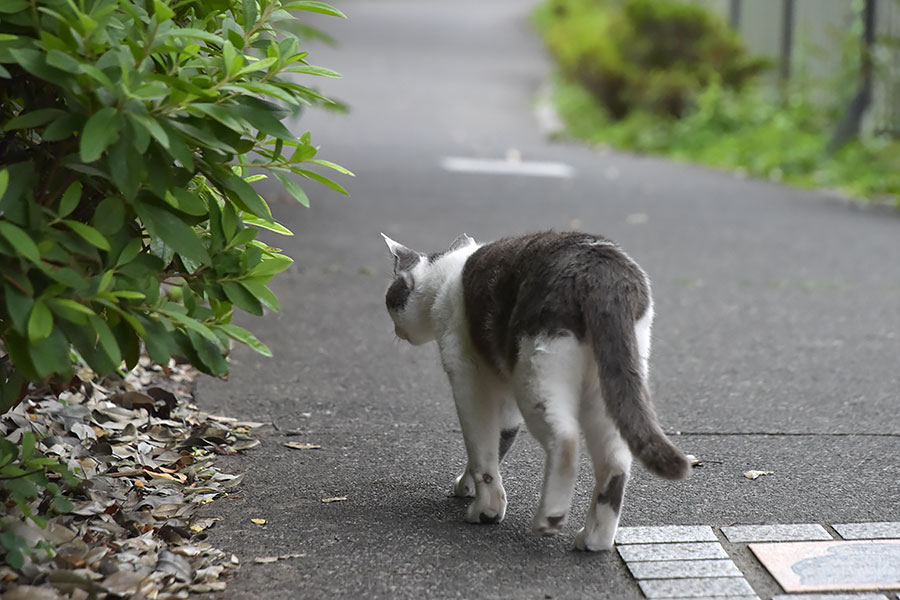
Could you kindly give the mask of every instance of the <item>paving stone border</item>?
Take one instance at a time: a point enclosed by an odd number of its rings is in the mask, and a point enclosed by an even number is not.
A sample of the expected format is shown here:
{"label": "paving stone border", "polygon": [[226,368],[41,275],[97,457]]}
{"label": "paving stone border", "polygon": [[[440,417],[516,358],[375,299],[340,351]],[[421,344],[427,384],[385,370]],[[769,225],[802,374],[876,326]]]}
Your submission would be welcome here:
{"label": "paving stone border", "polygon": [[[714,528],[706,525],[671,525],[647,527],[621,527],[616,536],[617,550],[645,596],[651,600],[760,600],[758,596],[721,543]],[[835,536],[821,524],[810,523],[802,524],[737,525],[722,527],[718,529],[730,544],[805,542],[809,541],[876,540],[900,540],[900,522],[837,523],[831,526],[839,535]],[[837,591],[833,593],[778,594],[770,600],[900,600],[900,592],[861,592],[851,593]]]}

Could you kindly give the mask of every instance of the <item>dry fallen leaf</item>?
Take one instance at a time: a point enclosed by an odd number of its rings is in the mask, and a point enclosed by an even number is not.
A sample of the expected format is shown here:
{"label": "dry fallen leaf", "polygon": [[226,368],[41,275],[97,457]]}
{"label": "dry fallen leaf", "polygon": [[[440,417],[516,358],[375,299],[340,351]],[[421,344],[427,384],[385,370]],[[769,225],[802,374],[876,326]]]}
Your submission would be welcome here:
{"label": "dry fallen leaf", "polygon": [[276,562],[280,560],[286,560],[305,557],[307,555],[304,553],[292,553],[276,556],[272,556],[258,557],[254,559],[254,562],[260,564],[268,564]]}
{"label": "dry fallen leaf", "polygon": [[748,479],[754,480],[761,476],[768,475],[774,475],[774,472],[770,471],[749,470],[742,475]]}
{"label": "dry fallen leaf", "polygon": [[328,497],[330,498],[325,498],[321,500],[321,502],[326,503],[345,501],[347,500],[347,497]]}
{"label": "dry fallen leaf", "polygon": [[261,526],[266,524],[267,523],[266,519],[257,518],[254,518],[250,519],[253,523]]}
{"label": "dry fallen leaf", "polygon": [[298,442],[285,442],[284,445],[289,448],[301,450],[314,449],[320,449],[321,447],[320,445]]}

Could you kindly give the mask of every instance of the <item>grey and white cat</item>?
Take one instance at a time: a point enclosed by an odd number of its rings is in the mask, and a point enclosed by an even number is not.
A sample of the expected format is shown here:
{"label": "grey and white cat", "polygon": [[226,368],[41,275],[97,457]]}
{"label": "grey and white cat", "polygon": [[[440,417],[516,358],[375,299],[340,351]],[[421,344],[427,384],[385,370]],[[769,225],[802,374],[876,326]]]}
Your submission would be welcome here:
{"label": "grey and white cat", "polygon": [[535,531],[545,536],[556,535],[564,525],[574,491],[581,431],[594,466],[595,488],[586,521],[575,541],[575,549],[592,551],[612,548],[633,454],[654,474],[670,479],[684,478],[689,468],[685,456],[666,437],[651,406],[647,382],[653,308],[648,278],[642,269],[612,241],[592,234],[547,232],[508,238],[482,245],[465,234],[456,239],[447,251],[426,256],[383,236],[394,259],[394,279],[385,296],[397,336],[416,346],[436,339],[452,389],[468,456],[467,467],[454,483],[455,495],[474,498],[467,511],[467,522],[494,523],[504,519],[507,501],[498,465],[513,442],[522,420],[547,453],[541,500],[532,525]]}

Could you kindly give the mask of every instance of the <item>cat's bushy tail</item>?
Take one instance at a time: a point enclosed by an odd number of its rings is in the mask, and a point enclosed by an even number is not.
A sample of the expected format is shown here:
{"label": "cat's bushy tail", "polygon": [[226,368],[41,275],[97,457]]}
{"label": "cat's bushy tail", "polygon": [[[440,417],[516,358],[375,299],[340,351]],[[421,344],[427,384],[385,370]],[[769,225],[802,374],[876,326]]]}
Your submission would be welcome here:
{"label": "cat's bushy tail", "polygon": [[681,479],[687,475],[689,467],[686,457],[667,437],[661,427],[650,401],[649,391],[642,378],[634,324],[625,306],[611,300],[604,306],[592,306],[586,310],[588,334],[598,363],[601,392],[608,412],[631,451],[650,471],[666,479]]}

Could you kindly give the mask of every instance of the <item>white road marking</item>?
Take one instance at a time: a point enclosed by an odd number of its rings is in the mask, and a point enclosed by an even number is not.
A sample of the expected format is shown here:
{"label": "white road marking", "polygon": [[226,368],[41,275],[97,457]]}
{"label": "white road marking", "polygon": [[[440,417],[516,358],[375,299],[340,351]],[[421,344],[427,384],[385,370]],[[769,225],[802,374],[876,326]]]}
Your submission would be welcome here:
{"label": "white road marking", "polygon": [[501,159],[490,159],[455,157],[446,157],[441,160],[441,166],[446,170],[453,172],[506,175],[513,175],[560,178],[571,178],[574,174],[574,169],[565,163],[555,162],[509,160]]}

